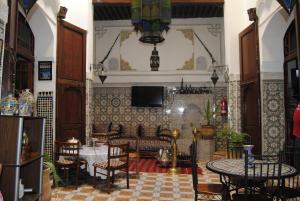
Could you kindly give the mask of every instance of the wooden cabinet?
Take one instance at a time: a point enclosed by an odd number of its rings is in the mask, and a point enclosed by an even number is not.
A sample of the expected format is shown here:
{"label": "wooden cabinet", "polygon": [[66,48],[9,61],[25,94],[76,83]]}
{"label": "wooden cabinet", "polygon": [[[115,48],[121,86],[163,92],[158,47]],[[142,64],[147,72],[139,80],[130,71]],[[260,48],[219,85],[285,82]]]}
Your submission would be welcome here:
{"label": "wooden cabinet", "polygon": [[[11,201],[22,200],[31,200],[29,201],[41,200],[42,179],[43,163],[43,157],[44,135],[45,119],[37,117],[2,116],[0,116],[0,161],[3,165],[3,171],[0,180],[0,189],[4,197],[4,200]],[[24,185],[24,189],[32,189],[32,192],[25,192],[22,199],[18,199],[19,191],[19,182],[21,178]],[[24,142],[28,139],[27,154],[24,154]],[[24,133],[26,131],[27,139],[25,139]]]}

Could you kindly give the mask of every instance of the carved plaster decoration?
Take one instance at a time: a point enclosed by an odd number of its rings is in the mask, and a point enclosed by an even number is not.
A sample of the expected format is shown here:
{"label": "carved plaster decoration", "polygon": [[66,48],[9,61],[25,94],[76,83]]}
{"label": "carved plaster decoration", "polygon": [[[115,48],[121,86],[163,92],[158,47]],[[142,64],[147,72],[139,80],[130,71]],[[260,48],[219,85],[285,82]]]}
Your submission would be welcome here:
{"label": "carved plaster decoration", "polygon": [[61,20],[62,20],[66,18],[66,16],[68,9],[66,7],[60,6],[59,13],[58,11],[57,18]]}
{"label": "carved plaster decoration", "polygon": [[207,29],[208,29],[208,30],[213,36],[217,37],[221,32],[222,31],[221,26],[220,24],[211,24],[213,25],[209,25]]}
{"label": "carved plaster decoration", "polygon": [[120,47],[121,47],[123,42],[128,39],[133,32],[134,31],[121,31],[120,34]]}
{"label": "carved plaster decoration", "polygon": [[132,71],[136,69],[133,69],[131,65],[130,66],[129,62],[125,61],[122,57],[121,55],[120,58],[120,70],[123,71]]}
{"label": "carved plaster decoration", "polygon": [[185,61],[184,65],[180,68],[177,68],[177,70],[193,70],[194,68],[194,52],[192,56],[191,58],[192,59],[190,59],[186,61]]}
{"label": "carved plaster decoration", "polygon": [[103,27],[96,27],[95,30],[95,37],[96,35],[97,39],[101,39],[106,33],[107,31],[108,30],[103,28]]}
{"label": "carved plaster decoration", "polygon": [[175,29],[178,31],[182,32],[182,33],[186,39],[190,40],[192,43],[193,46],[194,44],[194,40],[193,33],[194,33],[192,29]]}

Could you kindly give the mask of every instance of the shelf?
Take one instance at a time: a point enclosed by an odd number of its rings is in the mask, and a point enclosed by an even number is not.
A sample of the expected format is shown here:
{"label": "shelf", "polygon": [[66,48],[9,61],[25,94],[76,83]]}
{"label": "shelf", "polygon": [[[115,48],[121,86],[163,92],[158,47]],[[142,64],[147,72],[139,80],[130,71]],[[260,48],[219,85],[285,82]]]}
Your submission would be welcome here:
{"label": "shelf", "polygon": [[40,154],[36,152],[32,152],[30,158],[27,159],[22,161],[21,163],[21,167],[22,166],[26,165],[32,162],[41,158],[41,155]]}
{"label": "shelf", "polygon": [[39,199],[41,195],[42,194],[34,193],[25,193],[23,197],[20,199],[18,200],[21,201],[35,201]]}

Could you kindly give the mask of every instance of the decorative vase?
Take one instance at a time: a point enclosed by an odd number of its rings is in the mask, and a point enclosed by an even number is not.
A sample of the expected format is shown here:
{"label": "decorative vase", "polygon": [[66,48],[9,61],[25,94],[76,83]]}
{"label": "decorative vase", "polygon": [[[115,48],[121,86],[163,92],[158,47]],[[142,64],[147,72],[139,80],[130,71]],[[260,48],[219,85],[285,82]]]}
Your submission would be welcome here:
{"label": "decorative vase", "polygon": [[33,112],[34,99],[33,94],[28,90],[30,89],[26,89],[20,94],[19,101],[19,115],[24,116],[31,116]]}
{"label": "decorative vase", "polygon": [[247,164],[249,168],[253,167],[254,158],[252,152],[252,148],[253,150],[254,145],[243,145],[244,150],[247,152],[248,158],[248,164]]}
{"label": "decorative vase", "polygon": [[18,102],[16,98],[11,94],[10,94],[6,97],[4,97],[1,101],[1,114],[4,115],[11,115],[11,116],[15,114],[17,114],[18,110]]}
{"label": "decorative vase", "polygon": [[169,166],[170,160],[171,155],[168,149],[167,148],[164,148],[160,149],[158,154],[157,159],[160,164],[162,167],[166,167]]}

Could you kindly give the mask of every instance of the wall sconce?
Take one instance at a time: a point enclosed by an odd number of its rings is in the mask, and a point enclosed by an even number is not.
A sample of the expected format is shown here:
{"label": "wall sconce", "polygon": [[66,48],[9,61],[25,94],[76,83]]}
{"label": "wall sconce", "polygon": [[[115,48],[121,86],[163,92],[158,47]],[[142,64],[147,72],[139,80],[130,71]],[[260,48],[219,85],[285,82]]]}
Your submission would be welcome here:
{"label": "wall sconce", "polygon": [[104,67],[103,63],[99,63],[101,70],[100,71],[99,78],[102,84],[103,84],[105,80],[107,77],[108,76],[104,74]]}
{"label": "wall sconce", "polygon": [[102,84],[103,84],[107,77],[107,75],[105,75],[105,68],[103,62],[104,64],[104,62],[108,57],[112,49],[116,43],[120,35],[120,33],[119,33],[114,42],[107,53],[105,57],[97,64],[91,64],[92,67],[93,65],[94,72],[99,75],[98,76]]}

